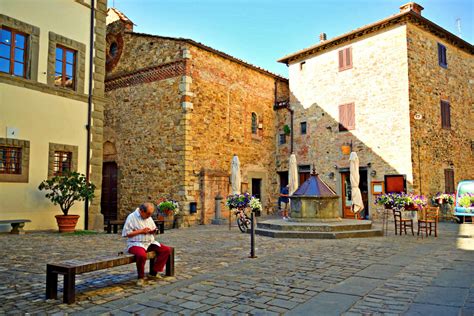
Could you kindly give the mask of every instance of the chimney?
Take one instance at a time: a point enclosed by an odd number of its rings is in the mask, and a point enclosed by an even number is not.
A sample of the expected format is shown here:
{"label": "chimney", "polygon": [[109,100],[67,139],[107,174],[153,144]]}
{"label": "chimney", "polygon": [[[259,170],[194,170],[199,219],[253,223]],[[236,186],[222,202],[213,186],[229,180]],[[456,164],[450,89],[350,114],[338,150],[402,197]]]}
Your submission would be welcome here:
{"label": "chimney", "polygon": [[320,33],[319,38],[321,43],[322,42],[323,42],[327,40],[327,36],[326,33]]}
{"label": "chimney", "polygon": [[414,2],[410,2],[400,6],[400,12],[405,12],[412,11],[420,15],[421,15],[421,12],[424,8],[420,5]]}

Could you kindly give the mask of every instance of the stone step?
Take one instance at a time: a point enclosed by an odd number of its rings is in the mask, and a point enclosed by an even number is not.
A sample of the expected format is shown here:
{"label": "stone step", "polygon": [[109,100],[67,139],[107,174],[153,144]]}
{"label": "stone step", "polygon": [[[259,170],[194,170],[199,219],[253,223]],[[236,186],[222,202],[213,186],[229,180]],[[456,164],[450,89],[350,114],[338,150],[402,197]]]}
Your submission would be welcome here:
{"label": "stone step", "polygon": [[278,222],[272,221],[268,221],[257,223],[257,228],[269,230],[282,231],[299,231],[306,232],[304,231],[325,232],[347,231],[366,230],[370,230],[372,227],[372,221],[362,221],[354,220],[352,221],[346,221],[338,223],[306,223],[290,222],[282,221]]}
{"label": "stone step", "polygon": [[270,237],[275,238],[288,238],[311,239],[334,239],[351,238],[355,238],[376,237],[383,236],[382,230],[376,229],[357,230],[339,231],[326,232],[314,231],[288,231],[276,230],[257,228],[255,232],[258,235]]}

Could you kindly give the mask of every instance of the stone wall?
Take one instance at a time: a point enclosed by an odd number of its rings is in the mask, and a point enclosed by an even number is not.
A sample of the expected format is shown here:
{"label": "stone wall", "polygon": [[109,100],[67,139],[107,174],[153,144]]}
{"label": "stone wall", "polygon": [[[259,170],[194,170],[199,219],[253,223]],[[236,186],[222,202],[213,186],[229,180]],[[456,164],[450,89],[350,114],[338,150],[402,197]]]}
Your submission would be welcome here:
{"label": "stone wall", "polygon": [[181,120],[180,99],[177,93],[179,84],[179,77],[113,90],[107,93],[109,100],[105,112],[105,123],[104,140],[114,144],[117,152],[116,161],[119,172],[118,177],[118,210],[119,218],[123,218],[141,203],[163,197],[177,199],[180,181],[180,163],[183,159],[183,139],[180,131],[177,127]]}
{"label": "stone wall", "polygon": [[[209,192],[210,195],[201,196],[200,179],[205,173],[207,183],[213,174],[217,174],[211,185],[219,189],[222,196],[229,194],[229,178],[223,178],[223,174],[230,175],[230,164],[234,154],[238,155],[241,165],[243,187],[252,193],[252,178],[262,179],[262,203],[268,212],[277,200],[277,190],[275,172],[275,112],[273,108],[275,101],[275,77],[261,73],[197,47],[190,46],[192,82],[191,86],[193,109],[189,117],[191,129],[188,145],[192,151],[186,158],[192,160],[192,171],[189,175],[189,181],[194,184],[187,192],[189,200],[198,202],[199,212],[204,208],[204,222],[209,222],[214,216],[214,198],[218,191]],[[286,80],[281,81],[277,99],[288,98]],[[251,125],[252,112],[257,114],[259,126],[256,134],[252,134]],[[225,185],[221,184],[222,178],[226,181]],[[228,214],[224,207],[224,217]]]}
{"label": "stone wall", "polygon": [[[430,196],[440,191],[445,192],[444,169],[454,168],[455,184],[462,179],[474,179],[474,155],[470,144],[474,139],[472,124],[474,120],[474,100],[473,96],[474,86],[474,58],[473,54],[458,48],[414,25],[409,24],[407,30],[409,74],[411,137],[412,156],[414,177],[414,186],[417,192],[421,192]],[[451,110],[451,129],[443,129],[441,125],[441,100],[449,101]],[[438,65],[438,42],[447,47],[448,67],[444,68]],[[416,114],[422,115],[420,119],[414,119]],[[420,185],[420,174],[421,169],[421,188]]]}
{"label": "stone wall", "polygon": [[[406,37],[406,25],[397,25],[362,37],[338,47],[308,57],[302,66],[299,61],[289,65],[290,81],[290,104],[294,109],[294,151],[299,165],[314,165],[321,178],[337,192],[341,194],[341,171],[347,171],[349,166],[349,156],[341,154],[341,144],[352,142],[354,151],[358,153],[361,167],[366,167],[368,171],[368,184],[372,181],[384,181],[384,174],[405,174],[411,188],[412,175],[409,118]],[[339,133],[339,104],[355,103],[355,129]],[[277,146],[277,171],[287,171],[291,137],[287,136],[286,144]],[[338,71],[338,50],[351,46],[353,65],[351,69]],[[290,125],[289,112],[285,109],[278,110],[277,128],[278,134],[283,133],[283,125]],[[300,122],[307,122],[307,135],[301,135]],[[369,208],[372,204],[374,198],[369,195]],[[370,176],[370,171],[375,171],[375,176]]]}
{"label": "stone wall", "polygon": [[[123,45],[120,49],[120,59],[116,60],[107,75],[106,94],[110,99],[105,112],[104,144],[115,148],[117,152],[113,156],[118,166],[118,197],[119,218],[123,218],[142,201],[165,196],[178,201],[185,216],[185,224],[208,223],[214,218],[215,197],[218,193],[225,198],[229,192],[230,162],[234,153],[238,155],[241,161],[244,186],[251,190],[251,178],[262,178],[263,204],[268,210],[276,199],[274,121],[275,86],[277,89],[277,100],[288,99],[287,81],[280,77],[281,83],[275,84],[275,76],[264,74],[184,41],[140,34],[124,33],[120,27],[109,27],[115,38],[123,36]],[[251,134],[251,112],[257,113],[260,126],[256,135]],[[197,214],[189,214],[191,202],[197,204]],[[224,206],[223,216],[229,216]]]}

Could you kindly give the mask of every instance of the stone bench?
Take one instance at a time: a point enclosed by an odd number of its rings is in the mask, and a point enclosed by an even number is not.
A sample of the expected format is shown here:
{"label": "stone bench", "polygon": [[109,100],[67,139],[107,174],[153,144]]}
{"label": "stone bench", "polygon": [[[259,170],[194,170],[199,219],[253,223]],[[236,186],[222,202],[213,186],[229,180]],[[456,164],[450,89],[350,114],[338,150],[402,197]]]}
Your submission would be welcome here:
{"label": "stone bench", "polygon": [[[131,254],[120,254],[117,256],[113,256],[99,257],[91,259],[76,259],[63,261],[55,263],[47,264],[46,287],[46,299],[57,299],[57,294],[58,274],[64,275],[63,300],[64,303],[71,304],[75,302],[75,279],[76,275],[115,267],[130,264],[136,262],[135,256]],[[171,248],[171,253],[166,264],[166,276],[174,276],[174,248]],[[147,253],[147,259],[150,259],[150,273],[153,266],[156,255],[156,253],[152,251]]]}
{"label": "stone bench", "polygon": [[12,228],[10,232],[12,234],[23,234],[25,233],[23,229],[25,223],[30,222],[31,222],[31,220],[25,219],[18,219],[16,220],[0,220],[0,224],[11,224]]}
{"label": "stone bench", "polygon": [[[108,234],[110,234],[112,232],[112,228],[114,234],[118,233],[118,229],[120,225],[121,226],[123,227],[125,223],[125,220],[107,220],[105,229]],[[160,234],[163,234],[164,232],[164,221],[160,220],[154,220],[155,224],[157,227]]]}

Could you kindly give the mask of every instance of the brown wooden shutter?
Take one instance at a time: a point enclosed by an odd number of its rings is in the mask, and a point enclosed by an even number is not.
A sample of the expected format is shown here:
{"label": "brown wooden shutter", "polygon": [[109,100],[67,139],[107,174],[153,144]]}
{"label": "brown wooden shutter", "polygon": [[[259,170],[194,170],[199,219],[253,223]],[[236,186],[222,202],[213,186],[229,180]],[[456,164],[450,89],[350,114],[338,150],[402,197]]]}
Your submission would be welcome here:
{"label": "brown wooden shutter", "polygon": [[352,130],[355,129],[355,107],[354,103],[352,103],[346,105],[347,124],[346,126],[348,130]]}
{"label": "brown wooden shutter", "polygon": [[352,51],[351,47],[345,49],[345,68],[351,68],[352,66]]}
{"label": "brown wooden shutter", "polygon": [[442,128],[449,129],[451,128],[450,115],[450,103],[442,100],[441,103],[441,116]]}
{"label": "brown wooden shutter", "polygon": [[446,193],[454,193],[455,189],[454,188],[454,170],[450,169],[446,169],[444,170],[445,182],[445,189]]}
{"label": "brown wooden shutter", "polygon": [[344,68],[344,50],[340,50],[338,53],[339,57],[339,70],[343,70]]}
{"label": "brown wooden shutter", "polygon": [[346,109],[345,105],[340,105],[339,108],[339,131],[347,131],[346,125],[345,125],[347,118],[346,120],[347,115],[346,113]]}

